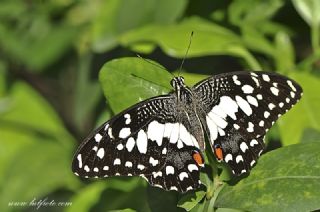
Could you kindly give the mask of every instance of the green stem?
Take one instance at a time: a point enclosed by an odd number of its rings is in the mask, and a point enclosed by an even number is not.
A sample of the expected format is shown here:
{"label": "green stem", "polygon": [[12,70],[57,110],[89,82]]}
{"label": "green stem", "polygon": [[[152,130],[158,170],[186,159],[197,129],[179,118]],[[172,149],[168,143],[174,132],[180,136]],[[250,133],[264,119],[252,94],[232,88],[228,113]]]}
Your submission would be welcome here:
{"label": "green stem", "polygon": [[314,54],[319,51],[319,25],[317,23],[313,23],[311,27],[311,38],[312,46]]}

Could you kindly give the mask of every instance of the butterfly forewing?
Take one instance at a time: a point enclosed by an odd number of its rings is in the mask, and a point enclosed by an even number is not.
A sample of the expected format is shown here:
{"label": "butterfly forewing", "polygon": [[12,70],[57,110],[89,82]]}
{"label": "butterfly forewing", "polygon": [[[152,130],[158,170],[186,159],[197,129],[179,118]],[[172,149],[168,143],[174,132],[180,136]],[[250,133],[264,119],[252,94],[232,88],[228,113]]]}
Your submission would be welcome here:
{"label": "butterfly forewing", "polygon": [[200,187],[199,174],[200,164],[192,157],[199,152],[197,142],[194,137],[187,128],[190,124],[182,124],[183,117],[177,117],[175,109],[176,100],[173,95],[166,95],[147,100],[136,105],[121,113],[105,123],[86,139],[76,152],[72,166],[74,173],[85,178],[90,177],[129,176],[142,176],[152,185],[160,187],[168,190],[176,190],[182,192]]}
{"label": "butterfly forewing", "polygon": [[202,104],[200,112],[206,117],[202,119],[207,130],[214,152],[222,151],[222,155],[217,159],[224,160],[231,168],[233,173],[238,175],[248,172],[256,162],[264,148],[264,143],[263,141],[265,134],[279,117],[290,109],[301,97],[302,93],[302,89],[296,82],[278,74],[263,72],[235,72],[233,73],[223,74],[214,76],[203,81],[194,86],[193,89]]}

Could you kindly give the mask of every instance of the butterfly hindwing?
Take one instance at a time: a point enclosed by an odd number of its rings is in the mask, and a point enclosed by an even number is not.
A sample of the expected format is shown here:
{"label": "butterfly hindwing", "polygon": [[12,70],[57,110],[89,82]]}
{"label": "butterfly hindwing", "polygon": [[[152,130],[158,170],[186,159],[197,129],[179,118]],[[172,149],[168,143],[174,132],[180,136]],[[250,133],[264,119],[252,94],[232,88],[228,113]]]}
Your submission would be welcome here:
{"label": "butterfly hindwing", "polygon": [[203,81],[194,86],[193,90],[196,94],[202,103],[203,122],[206,127],[211,143],[214,152],[222,151],[222,155],[220,159],[226,162],[231,168],[234,174],[238,175],[248,172],[256,162],[264,148],[264,144],[263,139],[265,134],[279,117],[290,109],[301,97],[302,93],[302,89],[296,82],[278,74],[263,72],[235,72],[233,73],[223,74],[214,76]]}
{"label": "butterfly hindwing", "polygon": [[182,192],[199,187],[199,170],[201,165],[192,156],[199,151],[196,140],[189,130],[187,125],[182,123],[183,118],[177,116],[174,106],[176,101],[173,95],[167,95],[150,99],[142,102],[126,110],[105,123],[86,139],[75,154],[72,166],[73,172],[78,175],[86,178],[91,177],[99,178],[113,176],[142,176],[151,184],[167,190],[176,190]]}

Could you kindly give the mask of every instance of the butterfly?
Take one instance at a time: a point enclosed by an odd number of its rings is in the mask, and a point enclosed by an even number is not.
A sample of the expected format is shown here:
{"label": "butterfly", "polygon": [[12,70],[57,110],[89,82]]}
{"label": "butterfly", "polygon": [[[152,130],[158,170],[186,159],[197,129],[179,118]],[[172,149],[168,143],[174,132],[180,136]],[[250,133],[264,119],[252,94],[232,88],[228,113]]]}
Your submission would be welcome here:
{"label": "butterfly", "polygon": [[[302,88],[294,81],[284,76],[275,73],[263,72],[233,72],[213,76],[201,81],[192,87],[186,85],[182,76],[174,77],[171,81],[172,91],[166,95],[157,96],[138,103],[118,114],[103,124],[84,140],[76,152],[72,164],[72,170],[78,176],[86,178],[101,178],[113,176],[140,176],[146,179],[152,186],[156,186],[166,190],[175,190],[183,193],[197,188],[202,184],[199,179],[200,171],[204,166],[204,152],[206,148],[211,148],[217,160],[225,162],[230,168],[233,174],[238,176],[249,172],[257,162],[265,147],[264,140],[265,135],[277,119],[298,102],[302,95]],[[206,136],[211,146],[206,147],[205,141]]]}

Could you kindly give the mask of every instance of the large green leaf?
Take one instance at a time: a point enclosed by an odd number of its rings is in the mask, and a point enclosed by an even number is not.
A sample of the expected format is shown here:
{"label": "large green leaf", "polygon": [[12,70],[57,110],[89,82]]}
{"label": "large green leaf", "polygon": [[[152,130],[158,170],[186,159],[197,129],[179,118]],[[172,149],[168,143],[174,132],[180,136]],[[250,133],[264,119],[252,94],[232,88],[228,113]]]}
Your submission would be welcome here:
{"label": "large green leaf", "polygon": [[316,130],[320,130],[320,115],[319,111],[320,105],[320,80],[318,77],[305,73],[293,73],[289,75],[289,76],[298,82],[302,86],[304,93],[300,102],[295,106],[285,115],[277,122],[279,127],[282,143],[286,145],[297,143],[301,140],[303,134],[305,129],[308,128]]}
{"label": "large green leaf", "polygon": [[313,142],[315,143],[298,144],[278,149],[268,153],[262,156],[258,163],[249,176],[233,186],[226,186],[219,194],[215,204],[216,207],[228,207],[242,209],[248,211],[310,211],[320,209],[320,204],[319,200],[320,192],[320,142]]}
{"label": "large green leaf", "polygon": [[123,58],[121,59],[117,59],[107,62],[101,69],[99,78],[103,88],[104,93],[107,98],[109,104],[114,112],[117,113],[130,106],[142,100],[155,96],[167,93],[170,91],[170,85],[169,83],[172,77],[168,72],[140,58]]}
{"label": "large green leaf", "polygon": [[187,0],[181,0],[172,1],[168,0],[132,0],[128,1],[124,0],[110,0],[100,4],[96,18],[93,23],[93,47],[95,51],[101,52],[109,49],[113,47],[117,44],[119,35],[127,31],[149,24],[153,23],[162,25],[172,23],[181,16],[186,6]]}
{"label": "large green leaf", "polygon": [[155,43],[161,47],[167,54],[174,57],[184,58],[191,31],[194,31],[191,47],[188,54],[188,57],[194,57],[208,55],[231,55],[243,58],[249,65],[252,69],[260,69],[259,65],[245,47],[240,37],[228,29],[218,25],[197,17],[192,17],[182,21],[181,23],[164,26],[160,25],[150,25],[124,34],[120,39],[121,45],[130,46],[138,43]]}

